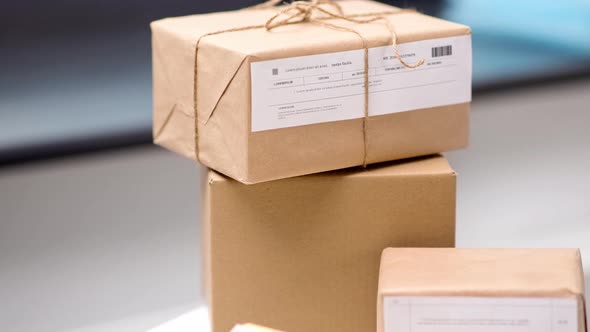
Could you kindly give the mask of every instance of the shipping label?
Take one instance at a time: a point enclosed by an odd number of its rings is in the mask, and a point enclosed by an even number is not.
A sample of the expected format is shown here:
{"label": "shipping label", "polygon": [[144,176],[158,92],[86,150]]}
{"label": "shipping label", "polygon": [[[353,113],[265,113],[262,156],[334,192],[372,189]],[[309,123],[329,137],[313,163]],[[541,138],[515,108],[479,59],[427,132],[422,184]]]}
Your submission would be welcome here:
{"label": "shipping label", "polygon": [[384,332],[531,332],[578,332],[578,311],[576,298],[564,298],[474,297],[438,297],[408,296],[385,296],[383,303]]}
{"label": "shipping label", "polygon": [[[256,62],[251,63],[252,132],[359,118],[364,117],[364,49]],[[405,62],[412,64],[424,59],[424,65],[414,69],[405,68],[397,58],[391,46],[369,48],[369,116],[381,115],[439,106],[457,104],[471,101],[471,76],[472,70],[471,35],[460,36],[412,42],[398,45],[398,49]]]}

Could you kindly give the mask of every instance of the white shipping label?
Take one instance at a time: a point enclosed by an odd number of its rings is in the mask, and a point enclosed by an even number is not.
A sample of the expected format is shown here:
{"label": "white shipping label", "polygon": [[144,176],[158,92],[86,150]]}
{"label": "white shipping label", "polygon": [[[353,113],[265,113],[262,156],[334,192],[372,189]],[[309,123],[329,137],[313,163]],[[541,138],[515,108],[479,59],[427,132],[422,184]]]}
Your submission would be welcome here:
{"label": "white shipping label", "polygon": [[[364,117],[364,49],[256,62],[251,63],[252,131],[260,131],[319,123],[360,118]],[[432,107],[462,103],[471,101],[471,80],[472,64],[470,35],[459,36],[399,44],[398,49],[404,60],[412,65],[422,59],[426,62],[416,69],[409,69],[400,64],[391,46],[369,48],[369,116],[380,115]]]}
{"label": "white shipping label", "polygon": [[383,304],[384,332],[578,332],[578,313],[577,302],[575,298],[534,298],[506,297],[502,298],[486,297],[433,297],[411,296],[385,296]]}

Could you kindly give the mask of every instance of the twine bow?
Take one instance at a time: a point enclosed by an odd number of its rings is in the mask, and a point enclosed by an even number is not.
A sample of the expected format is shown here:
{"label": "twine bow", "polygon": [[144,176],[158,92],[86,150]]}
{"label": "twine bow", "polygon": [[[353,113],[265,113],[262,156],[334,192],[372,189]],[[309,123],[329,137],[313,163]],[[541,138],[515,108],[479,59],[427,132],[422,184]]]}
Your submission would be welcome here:
{"label": "twine bow", "polygon": [[[291,3],[291,5],[275,14],[266,22],[265,27],[269,31],[276,27],[287,24],[306,22],[312,21],[312,14],[314,10],[331,16],[335,14],[319,6],[321,4],[325,4],[332,7],[336,12],[337,15],[342,16],[343,12],[340,5],[330,0],[312,0],[310,1],[295,1]],[[255,7],[253,8],[266,8],[269,4],[273,6],[277,4],[277,0],[272,0]],[[281,16],[286,16],[281,19]]]}
{"label": "twine bow", "polygon": [[[212,32],[203,35],[197,40],[195,54],[195,72],[194,79],[195,93],[194,97],[195,117],[195,154],[198,161],[198,131],[197,90],[198,73],[197,68],[197,57],[200,43],[203,38],[208,36],[231,32],[263,28],[270,31],[281,26],[303,23],[311,23],[335,30],[353,33],[360,38],[364,52],[364,102],[363,135],[364,146],[363,155],[363,167],[367,166],[368,139],[367,135],[369,112],[369,71],[368,40],[358,31],[347,26],[334,24],[326,21],[333,19],[338,19],[357,24],[365,24],[382,21],[390,32],[392,39],[392,48],[397,59],[404,67],[412,69],[423,65],[424,58],[413,64],[407,63],[402,57],[397,48],[397,35],[394,28],[385,15],[398,14],[409,10],[401,9],[394,11],[387,11],[365,14],[344,14],[341,6],[333,0],[311,0],[309,1],[295,1],[269,18],[264,25],[247,26]],[[265,9],[273,7],[283,2],[283,0],[269,0],[263,3],[244,9],[249,10]]]}

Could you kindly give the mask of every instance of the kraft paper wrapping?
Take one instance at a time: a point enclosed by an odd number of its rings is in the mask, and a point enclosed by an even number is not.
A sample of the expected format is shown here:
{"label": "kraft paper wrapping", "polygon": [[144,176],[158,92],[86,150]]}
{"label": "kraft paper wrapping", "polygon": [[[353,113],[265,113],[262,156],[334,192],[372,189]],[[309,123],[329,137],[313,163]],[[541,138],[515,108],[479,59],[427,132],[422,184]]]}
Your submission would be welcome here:
{"label": "kraft paper wrapping", "polygon": [[[154,142],[190,158],[199,160],[207,166],[244,183],[254,183],[360,165],[364,162],[363,118],[255,132],[251,132],[250,81],[250,63],[257,61],[361,49],[363,45],[358,36],[353,33],[331,29],[310,23],[303,23],[280,27],[270,32],[260,28],[208,36],[202,39],[199,45],[197,64],[199,86],[195,87],[195,46],[200,37],[211,32],[246,26],[263,24],[280,9],[243,10],[163,19],[152,23],[154,104],[153,127]],[[468,140],[468,123],[469,103],[370,117],[367,121],[367,163],[373,163],[435,153],[465,147]],[[387,16],[397,34],[398,44],[421,40],[471,34],[470,29],[466,26],[409,11]],[[340,20],[330,20],[331,23],[356,29],[367,40],[369,47],[392,45],[392,33],[380,23],[356,24]],[[395,10],[398,8],[371,1],[339,1],[345,14],[364,14]],[[195,91],[197,94],[198,128],[195,128]],[[195,144],[195,131],[199,133],[197,148]]]}
{"label": "kraft paper wrapping", "polygon": [[277,330],[253,324],[247,323],[249,324],[240,324],[235,326],[231,331],[232,332],[282,332]]}
{"label": "kraft paper wrapping", "polygon": [[578,301],[579,332],[586,332],[586,324],[584,294],[584,278],[579,250],[575,249],[465,249],[431,248],[388,248],[383,252],[381,261],[377,310],[378,314],[377,318],[378,332],[383,332],[383,322],[382,301],[384,296],[392,295],[405,296],[479,296],[502,297],[576,297]]}

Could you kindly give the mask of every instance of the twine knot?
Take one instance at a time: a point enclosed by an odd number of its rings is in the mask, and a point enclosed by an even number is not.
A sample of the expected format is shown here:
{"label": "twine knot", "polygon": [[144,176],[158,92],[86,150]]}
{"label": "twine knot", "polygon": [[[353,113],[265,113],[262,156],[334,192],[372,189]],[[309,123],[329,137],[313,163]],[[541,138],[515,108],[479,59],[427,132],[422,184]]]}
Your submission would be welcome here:
{"label": "twine knot", "polygon": [[[314,12],[318,12],[323,13],[330,17],[336,17],[343,16],[342,8],[336,3],[330,0],[312,0],[310,1],[294,1],[286,8],[273,15],[265,24],[265,28],[269,31],[277,27],[288,24],[292,24],[312,21],[312,16]],[[322,3],[335,9],[335,13],[321,7]],[[275,5],[277,1],[273,1],[267,4]]]}

